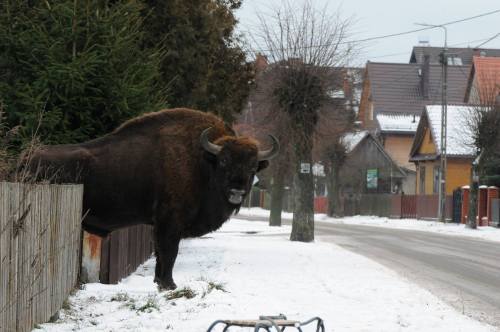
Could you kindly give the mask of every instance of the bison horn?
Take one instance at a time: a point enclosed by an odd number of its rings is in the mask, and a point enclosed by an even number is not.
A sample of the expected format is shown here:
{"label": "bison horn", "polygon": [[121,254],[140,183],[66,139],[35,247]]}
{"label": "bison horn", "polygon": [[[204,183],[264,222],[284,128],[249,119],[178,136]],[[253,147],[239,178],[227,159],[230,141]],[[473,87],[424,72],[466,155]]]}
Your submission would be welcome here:
{"label": "bison horn", "polygon": [[267,150],[261,151],[258,152],[258,160],[261,161],[265,160],[269,160],[273,158],[278,154],[280,147],[278,140],[272,135],[268,135],[271,139],[273,144],[272,148]]}
{"label": "bison horn", "polygon": [[222,148],[218,145],[210,142],[208,138],[208,134],[212,128],[211,126],[203,131],[200,137],[200,140],[201,144],[205,150],[215,155],[219,154]]}

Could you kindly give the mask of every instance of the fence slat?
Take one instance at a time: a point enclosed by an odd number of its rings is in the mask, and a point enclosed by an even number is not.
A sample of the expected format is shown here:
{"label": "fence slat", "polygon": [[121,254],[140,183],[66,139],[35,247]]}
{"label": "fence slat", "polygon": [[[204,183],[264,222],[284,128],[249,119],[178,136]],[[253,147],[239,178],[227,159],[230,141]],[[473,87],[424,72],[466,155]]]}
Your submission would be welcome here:
{"label": "fence slat", "polygon": [[34,185],[0,182],[0,288],[0,331],[30,331],[35,324],[46,322],[60,307],[77,281],[81,230],[81,215],[83,191],[83,185]]}

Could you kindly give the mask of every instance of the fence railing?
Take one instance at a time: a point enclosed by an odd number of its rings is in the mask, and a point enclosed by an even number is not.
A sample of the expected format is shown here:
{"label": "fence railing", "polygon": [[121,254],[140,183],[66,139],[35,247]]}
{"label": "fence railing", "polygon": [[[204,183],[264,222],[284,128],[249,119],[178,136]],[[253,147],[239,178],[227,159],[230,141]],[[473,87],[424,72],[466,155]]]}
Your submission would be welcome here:
{"label": "fence railing", "polygon": [[35,324],[48,321],[52,315],[59,310],[77,282],[80,264],[81,226],[83,185],[34,185],[0,182],[0,331],[30,331]]}

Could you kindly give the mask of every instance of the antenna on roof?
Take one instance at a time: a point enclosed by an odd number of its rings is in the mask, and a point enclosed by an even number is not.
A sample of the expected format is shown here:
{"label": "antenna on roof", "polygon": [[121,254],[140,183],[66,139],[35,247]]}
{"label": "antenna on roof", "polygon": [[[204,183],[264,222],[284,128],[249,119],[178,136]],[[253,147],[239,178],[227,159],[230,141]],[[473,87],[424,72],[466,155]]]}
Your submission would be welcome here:
{"label": "antenna on roof", "polygon": [[426,47],[430,46],[430,40],[428,35],[420,35],[418,38],[418,42],[419,46],[423,46]]}

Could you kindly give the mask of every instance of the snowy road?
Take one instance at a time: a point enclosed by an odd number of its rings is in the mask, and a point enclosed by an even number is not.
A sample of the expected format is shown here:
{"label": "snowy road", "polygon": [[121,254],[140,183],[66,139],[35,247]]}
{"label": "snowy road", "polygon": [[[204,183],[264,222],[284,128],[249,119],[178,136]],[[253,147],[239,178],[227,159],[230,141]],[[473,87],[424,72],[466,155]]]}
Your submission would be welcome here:
{"label": "snowy road", "polygon": [[432,292],[446,302],[465,314],[500,328],[500,243],[491,242],[454,236],[439,235],[427,232],[401,230],[373,227],[350,225],[337,225],[318,223],[316,227],[317,233],[323,240],[328,239],[345,248],[361,254],[387,266]]}
{"label": "snowy road", "polygon": [[[435,233],[410,230],[405,230],[368,226],[337,224],[325,222],[316,222],[316,237],[323,241],[331,241],[349,250],[366,256],[394,270],[406,278],[425,288],[461,312],[478,320],[500,327],[500,243],[458,236],[441,235]],[[256,220],[266,220],[261,217],[239,216],[245,218]],[[289,224],[289,220],[285,219],[285,223]]]}

